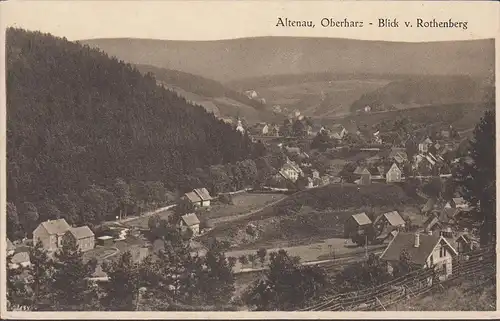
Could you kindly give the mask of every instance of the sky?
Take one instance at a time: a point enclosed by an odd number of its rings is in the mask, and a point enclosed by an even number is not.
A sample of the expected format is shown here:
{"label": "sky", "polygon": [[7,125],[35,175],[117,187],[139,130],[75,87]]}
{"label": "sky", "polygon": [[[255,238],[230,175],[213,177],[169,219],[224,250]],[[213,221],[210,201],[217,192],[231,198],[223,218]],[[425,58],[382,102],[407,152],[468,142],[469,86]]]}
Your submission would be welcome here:
{"label": "sky", "polygon": [[[500,14],[498,2],[426,2],[408,1],[404,2],[314,1],[170,1],[92,1],[88,0],[82,1],[23,1],[9,0],[0,4],[1,22],[3,26],[14,26],[26,29],[47,32],[73,40],[122,37],[179,40],[210,40],[262,36],[290,36],[335,37],[374,40],[401,41],[431,41],[491,38],[498,34],[498,18]],[[323,28],[319,26],[322,18],[358,20],[376,24],[379,18],[398,18],[401,26],[404,20],[414,21],[419,17],[425,20],[434,18],[447,20],[451,18],[457,21],[468,21],[468,29],[380,28],[374,26],[369,28]],[[280,28],[275,26],[279,17],[300,20],[313,20],[318,25],[314,28]]]}

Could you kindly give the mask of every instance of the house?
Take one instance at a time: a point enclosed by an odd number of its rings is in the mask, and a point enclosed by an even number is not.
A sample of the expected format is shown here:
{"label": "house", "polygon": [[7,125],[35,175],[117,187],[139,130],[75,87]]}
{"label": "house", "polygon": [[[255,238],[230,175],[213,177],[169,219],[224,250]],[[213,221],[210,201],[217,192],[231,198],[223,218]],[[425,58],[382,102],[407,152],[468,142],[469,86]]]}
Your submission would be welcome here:
{"label": "house", "polygon": [[456,219],[461,210],[456,208],[443,208],[440,212],[438,218],[441,223],[445,225],[452,225],[456,223]]}
{"label": "house", "polygon": [[460,234],[454,237],[453,240],[455,247],[456,248],[458,253],[466,253],[471,251],[474,250],[475,246],[474,241],[468,234],[464,233],[460,233]]}
{"label": "house", "polygon": [[238,131],[243,134],[245,133],[245,129],[243,127],[241,120],[238,120],[237,123],[236,127],[236,131]]}
{"label": "house", "polygon": [[376,227],[380,230],[385,229],[383,228],[388,228],[391,230],[398,229],[405,226],[405,222],[404,220],[397,211],[391,211],[378,216],[374,221],[373,224]]}
{"label": "house", "polygon": [[258,93],[254,90],[249,90],[245,91],[245,93],[246,94],[248,98],[253,99],[254,99],[258,97]]}
{"label": "house", "polygon": [[296,182],[299,176],[303,174],[302,170],[292,162],[288,160],[282,167],[279,172],[280,175],[289,180],[293,182]]}
{"label": "house", "polygon": [[210,201],[213,199],[206,188],[197,188],[199,189],[194,189],[194,193],[199,197],[201,201],[200,204],[202,207],[206,207],[210,206]]}
{"label": "house", "polygon": [[184,194],[184,198],[191,202],[194,206],[201,206],[202,202],[202,199],[193,191]]}
{"label": "house", "polygon": [[428,233],[431,232],[441,229],[443,227],[440,222],[438,217],[435,215],[431,215],[424,223],[423,225],[424,231]]}
{"label": "house", "polygon": [[371,226],[372,222],[370,218],[363,212],[364,213],[355,214],[350,216],[344,223],[344,237],[347,238],[351,237],[354,234],[362,232],[368,227]]}
{"label": "house", "polygon": [[95,247],[95,236],[88,226],[79,226],[81,227],[72,228],[66,232],[63,238],[72,238],[76,243],[81,251],[84,252],[91,250]]}
{"label": "house", "polygon": [[364,111],[366,112],[370,112],[371,111],[371,107],[368,105],[364,107]]}
{"label": "house", "polygon": [[420,153],[424,153],[428,152],[429,146],[433,143],[431,139],[427,137],[427,138],[420,143],[419,142],[418,149]]}
{"label": "house", "polygon": [[409,233],[399,232],[389,244],[380,257],[382,261],[387,263],[388,272],[392,274],[395,267],[400,264],[400,256],[404,250],[409,254],[410,264],[417,268],[432,267],[443,272],[439,279],[445,279],[452,274],[452,258],[458,254],[456,250],[443,236],[418,233]]}
{"label": "house", "polygon": [[463,210],[468,210],[469,208],[469,206],[467,202],[461,197],[457,197],[459,198],[453,198],[448,202],[445,204],[445,208],[455,208]]}
{"label": "house", "polygon": [[400,182],[402,181],[402,172],[400,168],[398,167],[396,163],[395,164],[394,162],[385,175],[386,181],[387,183]]}
{"label": "house", "polygon": [[50,220],[40,223],[37,228],[33,232],[33,243],[41,242],[45,250],[50,251],[54,251],[62,246],[62,241],[64,234],[72,227],[63,219],[58,219],[56,220]]}
{"label": "house", "polygon": [[199,228],[200,222],[197,216],[193,213],[189,213],[182,216],[180,221],[179,222],[179,227],[181,231],[181,232],[185,232],[188,228],[189,229],[193,232],[193,235],[198,235],[200,230]]}
{"label": "house", "polygon": [[408,157],[406,152],[398,150],[392,149],[390,153],[389,154],[389,158],[393,160],[398,164],[402,164],[408,161]]}
{"label": "house", "polygon": [[261,129],[261,134],[265,136],[268,135],[269,131],[269,127],[268,124],[264,124],[264,125]]}
{"label": "house", "polygon": [[353,173],[357,179],[356,179],[355,183],[359,184],[360,185],[367,185],[371,184],[371,174],[367,168],[358,166]]}
{"label": "house", "polygon": [[422,214],[425,214],[431,211],[435,208],[437,201],[435,198],[430,198],[422,208],[421,210]]}
{"label": "house", "polygon": [[15,251],[16,247],[14,245],[10,240],[10,239],[7,238],[7,248],[6,250],[7,256],[12,255]]}
{"label": "house", "polygon": [[16,269],[22,267],[29,267],[31,264],[30,259],[29,252],[25,251],[22,251],[15,253],[8,264],[8,268],[11,269]]}
{"label": "house", "polygon": [[314,179],[318,179],[320,178],[320,174],[318,170],[314,169],[312,171],[312,178]]}
{"label": "house", "polygon": [[269,136],[277,136],[275,137],[279,136],[279,126],[276,124],[274,124],[270,126],[269,133],[268,131]]}

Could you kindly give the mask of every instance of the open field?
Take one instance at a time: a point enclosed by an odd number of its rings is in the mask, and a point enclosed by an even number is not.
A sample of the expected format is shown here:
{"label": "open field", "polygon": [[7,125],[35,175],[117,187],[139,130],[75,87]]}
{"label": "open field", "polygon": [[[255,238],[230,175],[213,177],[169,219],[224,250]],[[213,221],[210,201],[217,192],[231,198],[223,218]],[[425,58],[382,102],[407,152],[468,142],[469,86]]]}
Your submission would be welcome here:
{"label": "open field", "polygon": [[422,201],[409,198],[398,186],[382,184],[373,184],[369,186],[360,186],[348,184],[342,185],[330,185],[320,188],[297,193],[276,204],[254,214],[231,223],[221,223],[204,235],[200,236],[199,241],[205,243],[213,237],[229,241],[233,250],[243,250],[263,248],[279,248],[316,243],[326,239],[343,237],[343,223],[348,216],[361,212],[367,212],[371,211],[375,214],[396,210],[404,215],[413,216],[412,220],[419,216],[418,207]]}
{"label": "open field", "polygon": [[385,85],[390,81],[383,79],[345,79],[347,80],[314,81],[276,86],[264,87],[259,87],[255,88],[259,95],[266,99],[268,105],[279,105],[283,108],[286,107],[290,112],[296,109],[300,110],[304,115],[316,117],[321,117],[327,115],[338,115],[348,113],[351,104],[363,94],[375,90]]}
{"label": "open field", "polygon": [[246,213],[263,207],[268,204],[278,201],[286,197],[286,195],[278,193],[274,194],[268,193],[241,193],[232,196],[232,204],[224,204],[220,202],[213,203],[210,209],[206,214],[206,218],[214,219],[223,217],[234,216]]}

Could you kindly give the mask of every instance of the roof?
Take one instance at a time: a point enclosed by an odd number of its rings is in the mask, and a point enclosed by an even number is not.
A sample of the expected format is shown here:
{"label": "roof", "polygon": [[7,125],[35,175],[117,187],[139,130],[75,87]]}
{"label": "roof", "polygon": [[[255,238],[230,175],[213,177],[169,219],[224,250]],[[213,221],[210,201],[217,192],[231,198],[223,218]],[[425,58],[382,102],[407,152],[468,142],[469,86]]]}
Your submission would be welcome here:
{"label": "roof", "polygon": [[70,232],[77,240],[90,237],[94,237],[94,234],[91,229],[87,226],[79,226],[81,227],[72,228],[69,230]]}
{"label": "roof", "polygon": [[467,205],[466,200],[465,202],[464,198],[460,197],[458,198],[454,198],[452,199],[456,206],[457,205]]}
{"label": "roof", "polygon": [[364,212],[362,213],[352,215],[352,217],[358,224],[362,226],[363,225],[368,225],[372,223],[372,222],[368,216]]}
{"label": "roof", "polygon": [[381,259],[389,261],[399,261],[402,251],[405,250],[409,253],[412,263],[420,265],[426,264],[428,257],[439,242],[445,242],[456,255],[456,250],[442,236],[424,234],[420,233],[419,236],[419,247],[414,247],[416,237],[414,233],[407,233],[399,232],[389,244],[386,249],[381,255]]}
{"label": "roof", "polygon": [[395,226],[400,226],[405,224],[405,222],[404,220],[397,211],[390,211],[392,212],[385,213],[382,215],[386,218],[390,225]]}
{"label": "roof", "polygon": [[358,175],[366,174],[370,174],[370,173],[367,169],[367,168],[359,166],[358,166],[353,173],[353,174]]}
{"label": "roof", "polygon": [[211,200],[212,198],[209,193],[207,189],[205,188],[200,188],[198,189],[194,189],[194,191],[201,199],[205,201],[207,200]]}
{"label": "roof", "polygon": [[435,204],[436,204],[436,200],[432,198],[430,198],[426,203],[422,209],[423,212],[425,212],[429,211],[433,209]]}
{"label": "roof", "polygon": [[424,223],[424,228],[426,231],[430,231],[435,225],[439,223],[439,218],[433,215],[434,216],[429,217]]}
{"label": "roof", "polygon": [[445,208],[440,212],[439,217],[439,221],[444,223],[448,223],[450,220],[454,219],[456,215],[460,212],[460,209],[452,208]]}
{"label": "roof", "polygon": [[71,229],[71,226],[64,220],[66,219],[59,219],[55,220],[49,220],[41,223],[41,224],[46,230],[50,235],[58,234],[58,235],[66,233],[67,231]]}
{"label": "roof", "polygon": [[187,192],[189,193],[185,193],[186,198],[193,203],[196,203],[202,201],[202,199],[194,192]]}
{"label": "roof", "polygon": [[10,240],[10,239],[7,238],[7,251],[15,250],[15,246],[14,245]]}
{"label": "roof", "polygon": [[189,213],[182,216],[182,220],[184,221],[187,226],[191,226],[195,225],[200,224],[200,222],[197,216],[193,213]]}
{"label": "roof", "polygon": [[100,236],[102,237],[98,237],[97,239],[102,240],[108,240],[113,238],[110,236]]}
{"label": "roof", "polygon": [[18,264],[23,263],[30,262],[30,257],[28,252],[18,252],[12,256],[11,261],[12,264]]}

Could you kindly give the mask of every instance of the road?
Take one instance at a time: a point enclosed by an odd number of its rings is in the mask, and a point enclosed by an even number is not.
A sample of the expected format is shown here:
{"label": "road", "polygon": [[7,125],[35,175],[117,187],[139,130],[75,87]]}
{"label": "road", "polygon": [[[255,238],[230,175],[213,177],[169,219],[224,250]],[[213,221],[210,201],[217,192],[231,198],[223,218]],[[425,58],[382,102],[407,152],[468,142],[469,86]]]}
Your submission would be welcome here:
{"label": "road", "polygon": [[99,226],[107,225],[105,224],[119,223],[119,224],[133,221],[141,218],[148,217],[163,211],[168,210],[176,206],[176,204],[172,204],[161,208],[156,209],[152,211],[141,214],[143,215],[137,216],[131,216],[124,219],[118,220],[108,221],[102,222]]}

